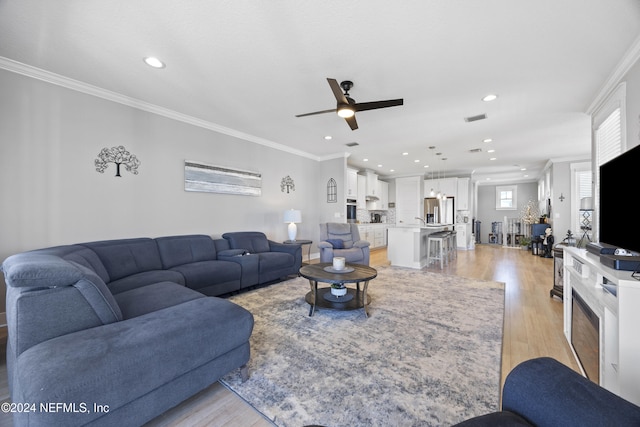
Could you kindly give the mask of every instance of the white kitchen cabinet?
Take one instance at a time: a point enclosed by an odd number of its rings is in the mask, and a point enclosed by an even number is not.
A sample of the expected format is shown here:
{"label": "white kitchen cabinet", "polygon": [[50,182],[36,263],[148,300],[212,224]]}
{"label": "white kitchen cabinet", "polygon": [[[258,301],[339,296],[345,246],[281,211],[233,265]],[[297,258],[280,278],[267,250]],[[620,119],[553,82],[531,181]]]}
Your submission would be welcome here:
{"label": "white kitchen cabinet", "polygon": [[368,171],[365,173],[366,181],[366,196],[371,196],[378,197],[379,190],[378,185],[378,175],[372,172]]}
{"label": "white kitchen cabinet", "polygon": [[469,210],[469,198],[470,178],[458,178],[457,183],[457,192],[455,201],[456,209],[459,210]]}
{"label": "white kitchen cabinet", "polygon": [[359,225],[358,228],[360,235],[361,240],[364,240],[370,242],[370,249],[373,249],[383,247],[387,245],[387,232],[388,226],[385,224],[371,224],[367,225]]}
{"label": "white kitchen cabinet", "polygon": [[362,175],[357,175],[357,209],[366,209],[366,177]]}
{"label": "white kitchen cabinet", "polygon": [[379,198],[380,202],[379,202],[381,211],[382,210],[387,210],[388,208],[389,192],[389,183],[384,181],[378,180],[379,186]]}
{"label": "white kitchen cabinet", "polygon": [[457,184],[458,178],[447,178],[440,180],[440,191],[448,197],[455,197],[457,194]]}
{"label": "white kitchen cabinet", "polygon": [[467,223],[463,223],[461,224],[457,224],[455,225],[457,245],[457,249],[467,249],[470,247],[471,225]]}
{"label": "white kitchen cabinet", "polygon": [[420,226],[422,222],[415,217],[424,217],[424,181],[422,176],[416,176],[412,177],[396,178],[396,224],[399,226]]}
{"label": "white kitchen cabinet", "polygon": [[386,181],[377,180],[377,188],[376,194],[378,198],[371,200],[367,202],[367,210],[388,210],[388,199],[389,185]]}
{"label": "white kitchen cabinet", "polygon": [[368,225],[359,225],[358,228],[360,236],[360,239],[369,242],[371,246],[373,246],[373,242],[374,236],[372,231],[372,227]]}
{"label": "white kitchen cabinet", "polygon": [[439,192],[449,197],[456,197],[457,193],[457,184],[458,178],[454,177],[452,178],[443,178],[439,179],[437,178],[433,179],[429,178],[424,180],[424,188],[423,197],[427,198],[435,196],[430,194],[432,189],[433,189],[435,193]]}
{"label": "white kitchen cabinet", "polygon": [[347,180],[346,199],[357,199],[358,183],[358,171],[354,169],[347,169]]}
{"label": "white kitchen cabinet", "polygon": [[374,240],[373,247],[376,248],[386,246],[386,227],[384,226],[374,226],[373,228]]}

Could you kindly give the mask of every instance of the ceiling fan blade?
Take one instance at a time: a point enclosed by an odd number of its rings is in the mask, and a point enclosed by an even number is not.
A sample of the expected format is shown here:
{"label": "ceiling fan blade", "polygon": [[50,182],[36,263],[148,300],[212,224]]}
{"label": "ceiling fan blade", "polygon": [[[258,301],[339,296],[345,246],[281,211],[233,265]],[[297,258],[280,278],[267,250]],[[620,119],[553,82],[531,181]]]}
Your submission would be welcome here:
{"label": "ceiling fan blade", "polygon": [[340,86],[336,80],[331,78],[327,78],[327,80],[338,103],[339,104],[349,104],[349,103],[346,97],[342,91],[340,87]]}
{"label": "ceiling fan blade", "polygon": [[303,117],[313,115],[329,113],[334,113],[338,110],[334,108],[335,109],[332,109],[320,111],[308,113],[297,115],[294,117]]}
{"label": "ceiling fan blade", "polygon": [[358,125],[356,120],[355,115],[347,118],[345,118],[346,121],[349,125],[352,131],[358,129]]}
{"label": "ceiling fan blade", "polygon": [[365,111],[370,110],[390,107],[399,106],[403,105],[403,99],[396,99],[392,100],[378,101],[372,102],[356,103],[354,106],[356,111]]}

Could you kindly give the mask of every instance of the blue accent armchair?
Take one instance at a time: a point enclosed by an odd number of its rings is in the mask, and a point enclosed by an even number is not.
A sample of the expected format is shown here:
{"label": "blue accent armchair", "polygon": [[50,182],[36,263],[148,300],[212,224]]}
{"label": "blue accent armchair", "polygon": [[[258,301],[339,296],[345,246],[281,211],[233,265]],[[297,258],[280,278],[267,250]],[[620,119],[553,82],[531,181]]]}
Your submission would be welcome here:
{"label": "blue accent armchair", "polygon": [[346,262],[358,264],[369,265],[370,257],[370,243],[360,239],[359,231],[357,225],[352,223],[322,223],[320,226],[320,241],[318,245],[320,252],[320,263],[332,262],[334,256],[345,257]]}
{"label": "blue accent armchair", "polygon": [[603,388],[553,359],[544,357],[525,361],[514,368],[507,377],[503,388],[502,403],[502,411],[479,416],[460,423],[454,427],[508,427],[522,426],[555,427],[561,426],[565,427],[640,426],[640,408]]}

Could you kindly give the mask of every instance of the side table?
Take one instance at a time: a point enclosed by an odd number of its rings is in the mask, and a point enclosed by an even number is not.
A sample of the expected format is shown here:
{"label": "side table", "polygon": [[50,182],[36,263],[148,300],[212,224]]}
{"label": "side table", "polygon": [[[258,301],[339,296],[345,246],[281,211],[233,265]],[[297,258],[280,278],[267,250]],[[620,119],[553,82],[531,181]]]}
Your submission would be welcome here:
{"label": "side table", "polygon": [[[308,252],[308,259],[306,264],[310,264],[310,254],[311,250],[312,240],[297,239],[295,240],[287,240],[282,243],[285,244],[290,244],[305,245],[309,245]],[[304,261],[302,264],[305,265]]]}

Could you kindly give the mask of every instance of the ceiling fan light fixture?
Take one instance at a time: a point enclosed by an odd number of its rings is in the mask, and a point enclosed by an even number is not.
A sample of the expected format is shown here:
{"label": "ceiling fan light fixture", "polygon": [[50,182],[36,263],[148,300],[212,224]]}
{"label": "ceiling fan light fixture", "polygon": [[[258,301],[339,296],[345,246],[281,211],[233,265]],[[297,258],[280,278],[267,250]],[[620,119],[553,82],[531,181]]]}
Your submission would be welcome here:
{"label": "ceiling fan light fixture", "polygon": [[337,108],[337,115],[343,118],[349,118],[354,116],[355,113],[354,108],[348,105],[342,105]]}

